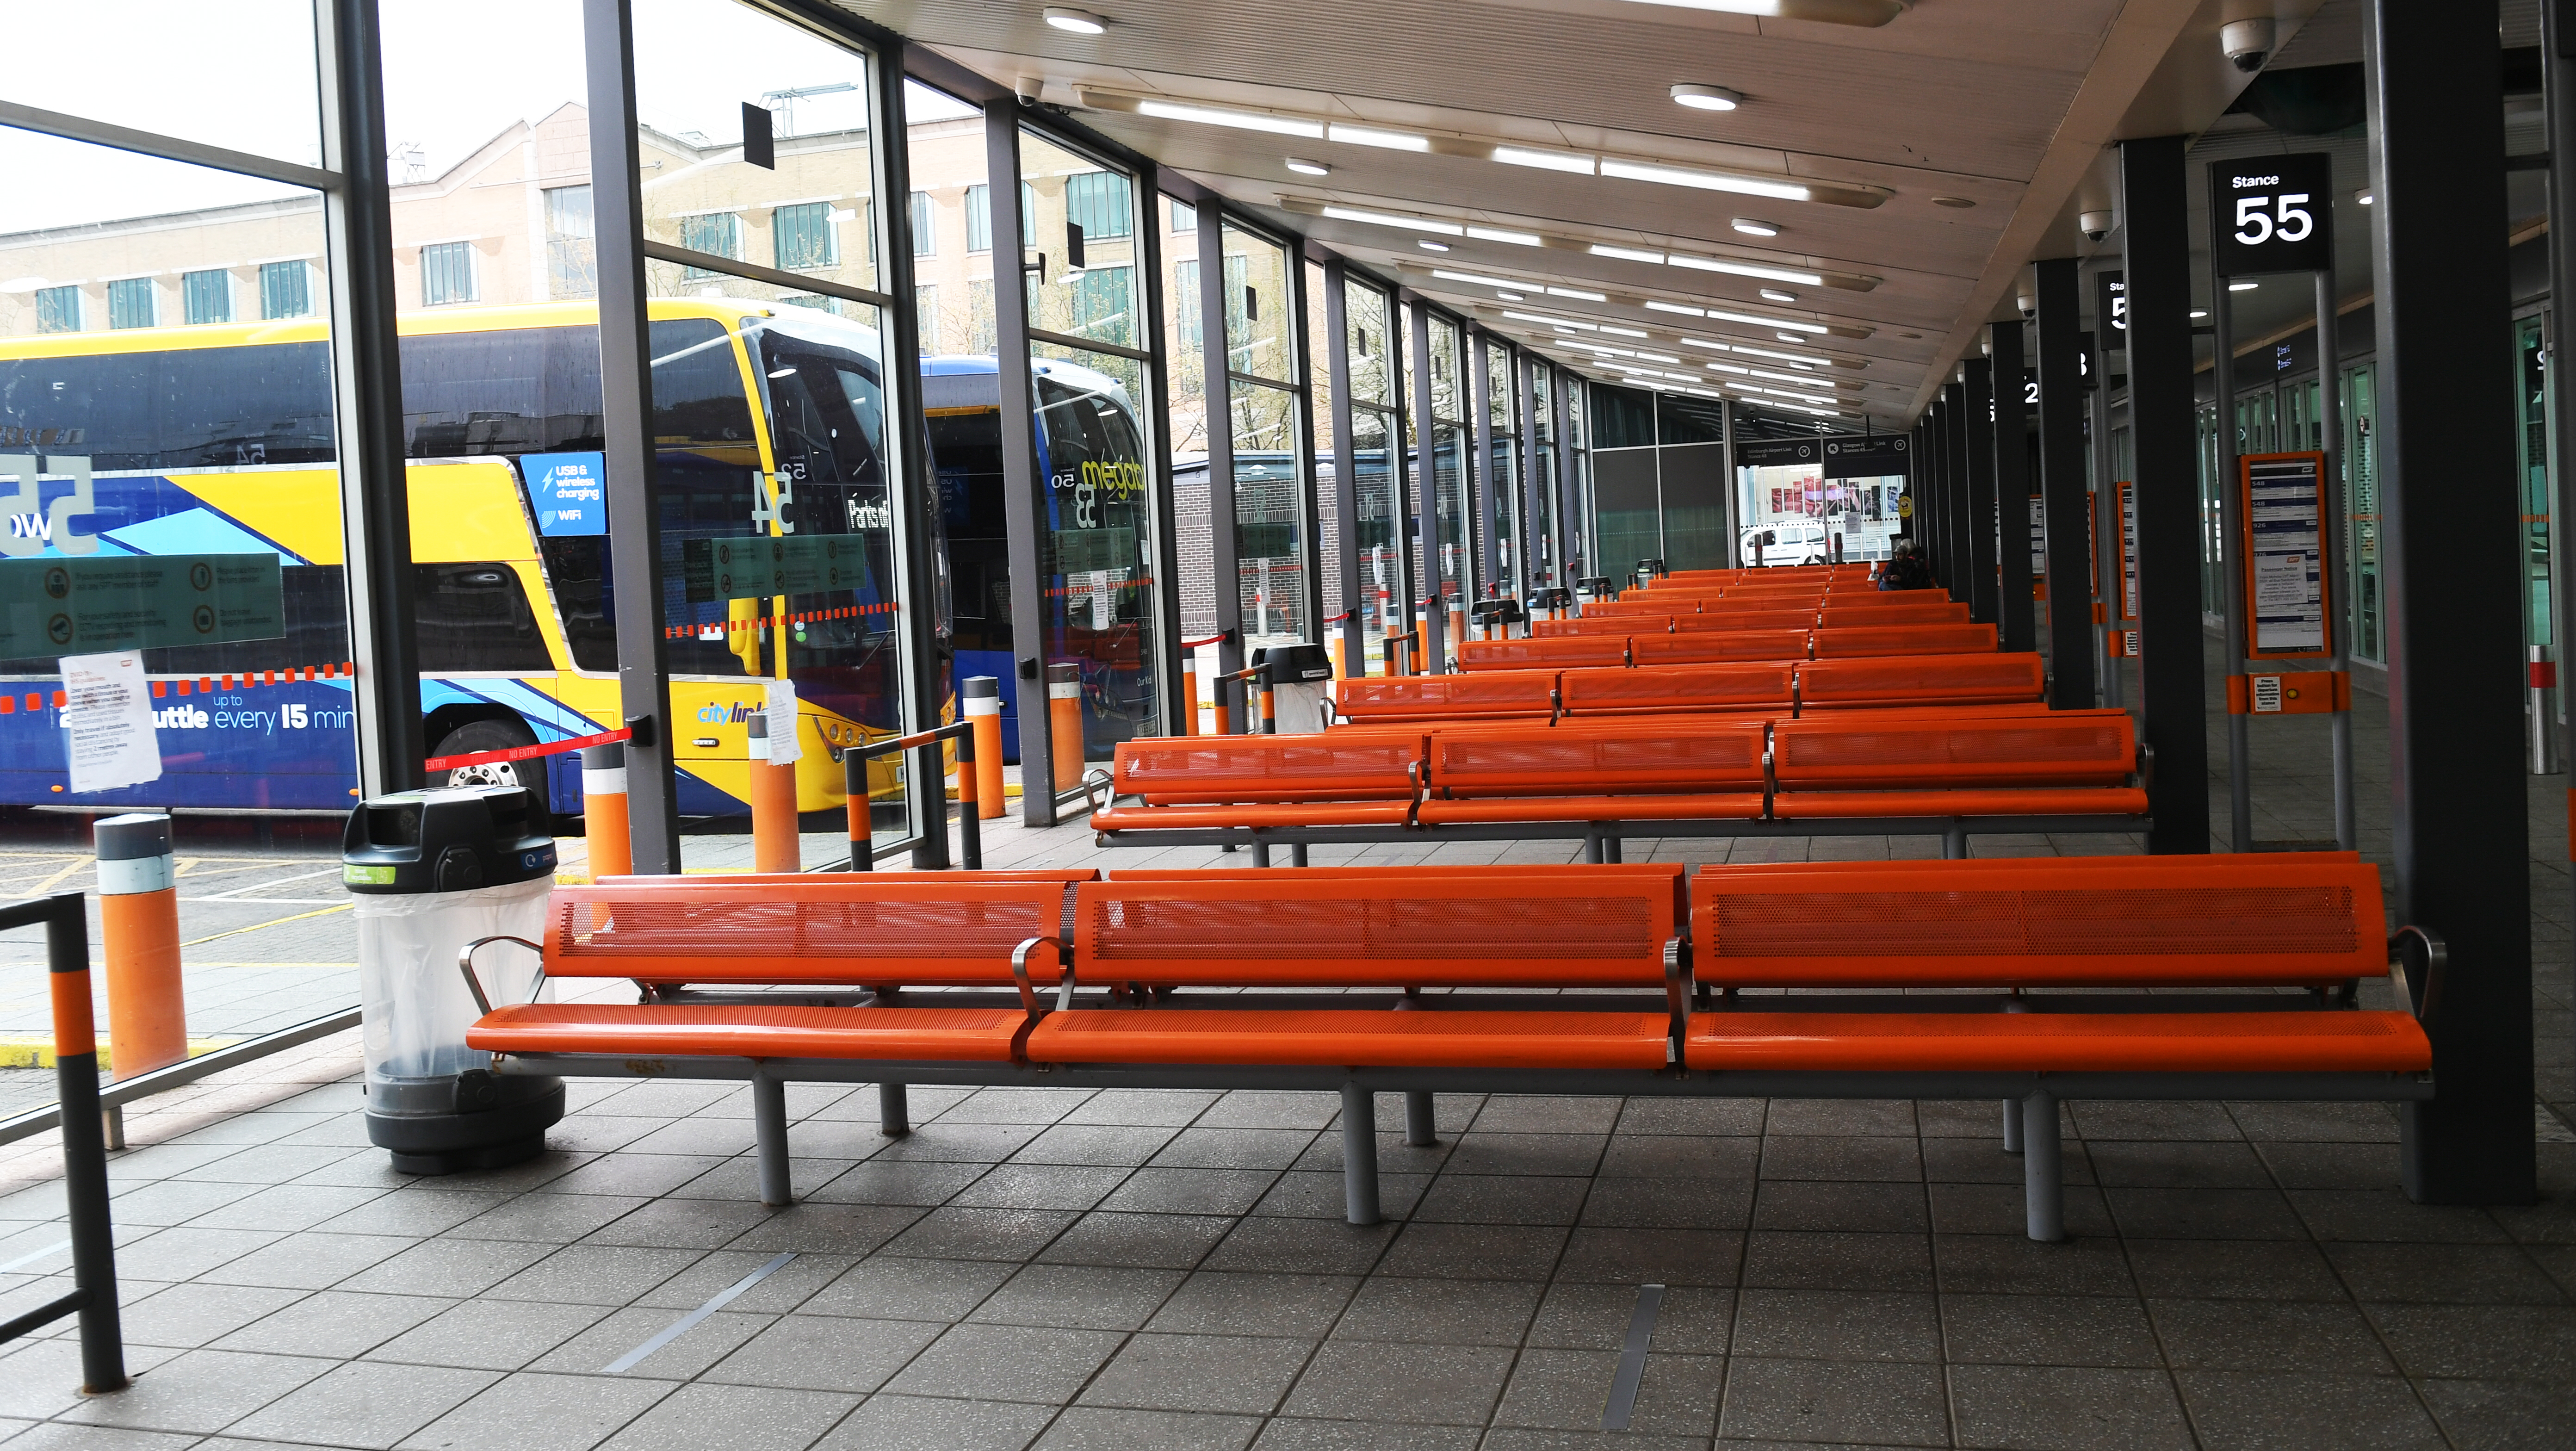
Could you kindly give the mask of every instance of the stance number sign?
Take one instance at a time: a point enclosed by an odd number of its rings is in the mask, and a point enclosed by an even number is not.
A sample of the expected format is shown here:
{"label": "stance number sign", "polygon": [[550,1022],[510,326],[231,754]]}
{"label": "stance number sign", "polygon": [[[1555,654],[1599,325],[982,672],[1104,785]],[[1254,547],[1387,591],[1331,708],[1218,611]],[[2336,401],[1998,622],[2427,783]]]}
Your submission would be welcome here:
{"label": "stance number sign", "polygon": [[2324,153],[2302,153],[2209,163],[2214,269],[2220,278],[2319,270],[2333,265],[2331,157]]}

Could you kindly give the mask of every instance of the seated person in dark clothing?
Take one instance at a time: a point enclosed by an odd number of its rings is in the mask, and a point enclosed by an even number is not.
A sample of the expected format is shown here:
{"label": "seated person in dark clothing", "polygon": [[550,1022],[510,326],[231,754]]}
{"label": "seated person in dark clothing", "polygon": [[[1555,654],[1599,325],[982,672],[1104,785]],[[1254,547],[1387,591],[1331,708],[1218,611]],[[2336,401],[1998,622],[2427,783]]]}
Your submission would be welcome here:
{"label": "seated person in dark clothing", "polygon": [[1900,537],[1893,546],[1891,558],[1880,571],[1877,587],[1882,590],[1905,590],[1934,588],[1934,582],[1928,569],[1917,553],[1914,540]]}

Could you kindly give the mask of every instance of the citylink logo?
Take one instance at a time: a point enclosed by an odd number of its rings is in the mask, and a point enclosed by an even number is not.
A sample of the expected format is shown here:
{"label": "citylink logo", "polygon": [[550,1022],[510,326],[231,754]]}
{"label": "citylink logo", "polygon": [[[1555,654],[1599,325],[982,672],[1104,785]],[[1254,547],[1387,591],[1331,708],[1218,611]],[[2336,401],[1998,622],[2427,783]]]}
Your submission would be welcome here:
{"label": "citylink logo", "polygon": [[755,700],[750,702],[716,703],[701,707],[696,717],[701,723],[739,724],[747,721],[751,715],[766,710],[765,700]]}

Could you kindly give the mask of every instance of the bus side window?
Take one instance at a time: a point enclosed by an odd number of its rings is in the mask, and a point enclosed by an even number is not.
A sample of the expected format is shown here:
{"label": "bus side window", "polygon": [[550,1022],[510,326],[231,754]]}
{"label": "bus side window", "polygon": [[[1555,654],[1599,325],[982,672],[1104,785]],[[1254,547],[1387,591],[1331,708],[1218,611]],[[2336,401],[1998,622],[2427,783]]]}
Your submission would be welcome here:
{"label": "bus side window", "polygon": [[651,381],[654,409],[653,435],[659,443],[751,443],[753,432],[744,380],[724,326],[711,319],[687,318],[656,321],[650,324]]}
{"label": "bus side window", "polygon": [[414,563],[416,639],[423,674],[549,671],[554,667],[516,571],[497,561],[465,563]]}
{"label": "bus side window", "polygon": [[407,456],[418,458],[537,451],[594,450],[604,447],[597,328],[565,326],[410,336],[400,340]]}

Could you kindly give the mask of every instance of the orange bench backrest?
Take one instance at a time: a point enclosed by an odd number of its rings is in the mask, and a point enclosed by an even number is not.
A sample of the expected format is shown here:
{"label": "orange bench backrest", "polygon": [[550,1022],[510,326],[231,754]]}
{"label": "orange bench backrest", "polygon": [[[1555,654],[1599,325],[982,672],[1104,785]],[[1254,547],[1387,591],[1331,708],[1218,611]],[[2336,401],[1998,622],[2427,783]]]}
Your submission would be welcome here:
{"label": "orange bench backrest", "polygon": [[1799,666],[1797,688],[1801,705],[1926,705],[1983,703],[2039,699],[2045,681],[2037,653],[1862,657],[1814,660]]}
{"label": "orange bench backrest", "polygon": [[1800,608],[1757,608],[1723,607],[1703,611],[1696,615],[1676,617],[1675,630],[1685,632],[1729,632],[1755,630],[1804,630],[1814,627],[1816,611]]}
{"label": "orange bench backrest", "polygon": [[1340,681],[1335,688],[1338,710],[1357,723],[1379,718],[1437,717],[1464,714],[1506,714],[1548,716],[1554,712],[1557,675],[1553,670],[1485,671],[1472,677],[1458,674],[1381,677]]}
{"label": "orange bench backrest", "polygon": [[2135,767],[2137,751],[2131,716],[2124,711],[2064,716],[2029,716],[1973,719],[1884,721],[1864,712],[1778,722],[1773,733],[1774,778],[1780,791],[2019,785],[2121,785]]}
{"label": "orange bench backrest", "polygon": [[1701,981],[1766,986],[1830,980],[1849,983],[1876,967],[1887,983],[1937,981],[1956,986],[2001,986],[2048,976],[2047,963],[2075,959],[2101,981],[2220,980],[2317,985],[2380,974],[2387,959],[2378,870],[2360,861],[2312,858],[2279,861],[2131,858],[2123,865],[2058,866],[2042,858],[1953,873],[1881,862],[1816,862],[1802,872],[1736,874],[1704,870],[1691,884],[1694,972]]}
{"label": "orange bench backrest", "polygon": [[1820,629],[1816,632],[1815,651],[1817,658],[1911,654],[1957,654],[1998,649],[1997,627],[1990,623],[1957,623],[1953,624],[1904,625]]}
{"label": "orange bench backrest", "polygon": [[1828,629],[1952,623],[1967,623],[1971,617],[1966,603],[1941,601],[1909,602],[1880,606],[1855,605],[1829,597],[1820,614],[1820,626]]}
{"label": "orange bench backrest", "polygon": [[1807,657],[1808,632],[1800,628],[1706,632],[1691,632],[1658,637],[1631,637],[1631,659],[1638,666],[1699,664],[1729,661],[1769,661],[1802,660]]}
{"label": "orange bench backrest", "polygon": [[[1624,636],[1635,633],[1670,632],[1673,617],[1659,614],[1628,613],[1612,616],[1597,616],[1587,613],[1584,617],[1556,620],[1538,619],[1530,623],[1530,638],[1543,639],[1591,635]],[[1696,619],[1696,614],[1681,618]]]}
{"label": "orange bench backrest", "polygon": [[1232,872],[1208,881],[1112,880],[1075,887],[1078,974],[1086,982],[1200,986],[1643,986],[1662,983],[1664,945],[1677,935],[1671,884],[1645,875],[1497,873],[1481,879],[1384,867],[1365,874],[1266,873],[1253,892]]}
{"label": "orange bench backrest", "polygon": [[1424,749],[1420,734],[1327,732],[1323,734],[1146,738],[1117,743],[1114,758],[1114,787],[1119,794],[1138,794],[1150,805],[1411,799]]}
{"label": "orange bench backrest", "polygon": [[1435,792],[1454,797],[1532,796],[1637,792],[1690,793],[1760,790],[1767,722],[1758,718],[1727,721],[1619,724],[1616,720],[1505,733],[1483,732],[1452,737],[1433,733],[1428,783]]}
{"label": "orange bench backrest", "polygon": [[1777,661],[1655,668],[1567,670],[1560,686],[1564,709],[1569,716],[1630,711],[1690,708],[1788,710],[1795,662]]}
{"label": "orange bench backrest", "polygon": [[1550,667],[1625,664],[1627,657],[1627,636],[1614,634],[1534,639],[1467,641],[1459,644],[1456,654],[1462,669],[1479,672]]}
{"label": "orange bench backrest", "polygon": [[[885,879],[853,872],[815,883],[628,884],[555,888],[548,903],[543,957],[550,977],[626,978],[661,983],[744,981],[785,984],[867,985],[884,983],[992,985],[1012,983],[1011,956],[1020,942],[1061,933],[1065,885],[1060,882],[986,881],[983,873],[938,873],[939,881]],[[1044,980],[1054,977],[1053,958],[1048,958]]]}
{"label": "orange bench backrest", "polygon": [[[1627,877],[1668,883],[1673,897],[1676,923],[1687,915],[1687,869],[1680,863],[1500,863],[1473,865],[1417,865],[1401,868],[1409,876],[1458,878],[1473,881],[1508,875],[1551,877],[1563,880],[1580,880],[1590,877]],[[1121,882],[1233,882],[1238,888],[1266,884],[1272,877],[1253,878],[1251,868],[1189,869],[1115,869],[1102,879]],[[1390,871],[1384,866],[1327,866],[1294,869],[1301,880],[1340,877],[1366,880]]]}
{"label": "orange bench backrest", "polygon": [[[656,885],[681,888],[723,884],[766,884],[828,888],[853,875],[845,872],[743,873],[715,873],[668,875],[612,875],[595,878],[592,886],[633,886]],[[983,870],[970,874],[969,879],[990,883],[1053,883],[1064,885],[1099,879],[1098,869],[1007,869]],[[878,870],[856,875],[859,881],[958,881],[958,871]]]}

